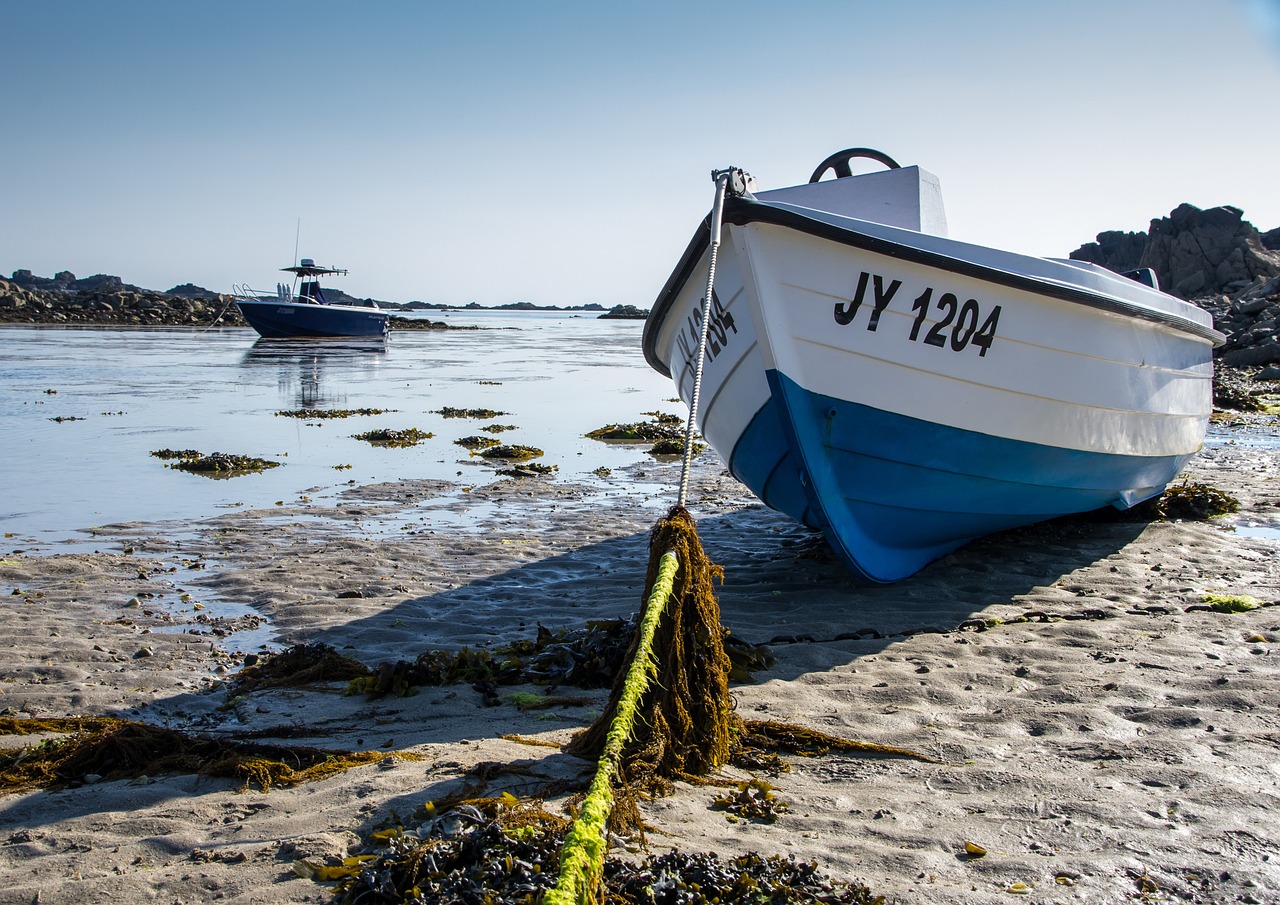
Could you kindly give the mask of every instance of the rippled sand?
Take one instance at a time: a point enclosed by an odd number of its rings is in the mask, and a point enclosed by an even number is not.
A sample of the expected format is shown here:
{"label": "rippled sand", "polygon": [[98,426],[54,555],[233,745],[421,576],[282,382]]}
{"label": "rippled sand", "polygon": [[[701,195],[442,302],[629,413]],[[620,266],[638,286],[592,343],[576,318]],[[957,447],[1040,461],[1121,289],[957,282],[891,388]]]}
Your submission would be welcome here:
{"label": "rippled sand", "polygon": [[[858,589],[815,537],[755,503],[707,454],[700,462],[692,505],[707,552],[727,570],[720,597],[726,627],[748,641],[770,642],[778,663],[733,693],[741,716],[802,723],[836,735],[918,750],[941,762],[834,755],[795,762],[791,772],[770,780],[791,809],[774,825],[731,823],[711,806],[713,790],[688,786],[646,807],[651,848],[792,854],[904,902],[1109,902],[1161,896],[1167,900],[1268,902],[1280,899],[1280,794],[1280,608],[1225,615],[1202,606],[1205,593],[1248,594],[1267,605],[1280,601],[1277,542],[1238,535],[1214,523],[1057,522],[981,540],[891,588]],[[296,858],[344,855],[390,818],[457,788],[462,771],[481,761],[525,761],[537,777],[575,775],[584,765],[555,751],[499,739],[512,732],[559,742],[590,721],[606,694],[588,692],[595,705],[525,713],[512,706],[484,707],[469,685],[426,689],[414,697],[369,702],[325,689],[258,692],[228,708],[221,681],[249,648],[320,640],[373,666],[436,648],[494,644],[635,611],[642,595],[647,531],[670,502],[671,471],[644,466],[611,489],[528,478],[462,492],[438,480],[355,487],[325,504],[230,512],[208,521],[123,525],[98,531],[98,552],[6,552],[0,567],[1,708],[8,715],[53,716],[112,714],[194,729],[234,731],[289,727],[296,743],[422,754],[292,789],[238,792],[228,783],[176,775],[0,798],[0,903],[119,901],[327,902],[329,891],[289,870]],[[1224,443],[1196,458],[1190,475],[1239,496],[1247,519],[1280,523],[1280,452]],[[966,855],[966,842],[987,850],[983,858]]]}

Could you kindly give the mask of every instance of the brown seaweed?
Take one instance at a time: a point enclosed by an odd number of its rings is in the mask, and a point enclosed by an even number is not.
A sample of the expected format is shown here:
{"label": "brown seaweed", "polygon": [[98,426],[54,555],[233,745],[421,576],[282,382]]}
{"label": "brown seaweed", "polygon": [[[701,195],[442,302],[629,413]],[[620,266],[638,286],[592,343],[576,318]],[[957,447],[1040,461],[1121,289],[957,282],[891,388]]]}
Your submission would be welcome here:
{"label": "brown seaweed", "polygon": [[[268,745],[202,737],[143,723],[119,720],[86,721],[68,720],[64,731],[76,733],[70,737],[47,740],[36,746],[0,753],[0,791],[8,792],[36,788],[54,789],[78,786],[87,782],[129,779],[160,774],[187,773],[238,780],[246,789],[251,783],[263,790],[324,778],[355,766],[382,761],[388,753],[338,751],[301,746]],[[40,720],[35,731],[50,732],[50,720]],[[396,756],[417,757],[403,752]],[[20,735],[24,731],[17,720]]]}
{"label": "brown seaweed", "polygon": [[[374,832],[371,840],[385,850],[371,861],[332,866],[303,865],[298,873],[336,881],[336,900],[345,905],[389,905],[412,901],[440,905],[534,905],[557,883],[559,854],[568,822],[546,811],[539,802],[522,802],[506,793],[497,798],[461,798],[429,805],[415,816],[422,821],[415,827]],[[603,900],[613,905],[691,905],[714,902],[724,905],[882,905],[886,900],[861,883],[829,879],[813,863],[750,854],[728,859],[715,854],[673,851],[638,862],[611,857],[605,861]]]}

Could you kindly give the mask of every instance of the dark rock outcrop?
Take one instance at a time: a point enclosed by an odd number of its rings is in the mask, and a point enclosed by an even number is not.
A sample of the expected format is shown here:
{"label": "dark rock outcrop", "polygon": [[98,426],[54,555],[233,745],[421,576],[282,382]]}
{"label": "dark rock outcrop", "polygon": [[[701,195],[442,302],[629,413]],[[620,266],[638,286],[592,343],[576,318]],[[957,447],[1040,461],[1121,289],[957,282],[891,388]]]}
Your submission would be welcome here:
{"label": "dark rock outcrop", "polygon": [[224,297],[219,294],[190,283],[186,283],[174,287],[167,291],[167,295],[193,299],[200,299],[206,301],[215,301]]}
{"label": "dark rock outcrop", "polygon": [[1070,253],[1070,258],[1096,264],[1118,273],[1122,273],[1138,269],[1147,245],[1147,232],[1138,232],[1107,231],[1098,234],[1095,242],[1087,244]]}
{"label": "dark rock outcrop", "polygon": [[1228,341],[1216,351],[1216,356],[1222,364],[1232,367],[1247,367],[1280,364],[1280,275],[1255,285],[1233,299],[1223,296],[1213,296],[1195,301],[1213,315],[1215,327],[1228,336]]}
{"label": "dark rock outcrop", "polygon": [[[159,326],[163,325],[208,326],[215,322],[221,326],[244,326],[245,322],[227,298],[204,290],[208,297],[190,297],[139,289],[123,284],[118,277],[94,278],[80,281],[73,278],[69,280],[45,280],[46,284],[56,282],[67,288],[29,288],[16,281],[0,280],[0,323],[71,324],[102,324],[126,326]],[[89,288],[72,289],[79,284]],[[19,276],[30,272],[16,271]]]}
{"label": "dark rock outcrop", "polygon": [[1236,294],[1280,274],[1280,254],[1268,248],[1258,230],[1245,219],[1239,207],[1223,206],[1204,210],[1183,203],[1167,217],[1151,221],[1149,232],[1107,232],[1099,234],[1096,242],[1087,244],[1071,253],[1071,258],[1095,263],[1118,272],[1151,267],[1165,291],[1186,299],[1198,298],[1215,293]]}
{"label": "dark rock outcrop", "polygon": [[632,305],[616,305],[605,313],[598,316],[598,319],[647,319],[649,311],[644,309],[640,309]]}
{"label": "dark rock outcrop", "polygon": [[146,291],[136,286],[125,284],[120,277],[106,274],[96,274],[89,277],[78,279],[69,271],[58,272],[53,278],[35,276],[30,270],[20,269],[13,272],[10,282],[23,289],[65,293],[72,293],[109,288],[138,292]]}

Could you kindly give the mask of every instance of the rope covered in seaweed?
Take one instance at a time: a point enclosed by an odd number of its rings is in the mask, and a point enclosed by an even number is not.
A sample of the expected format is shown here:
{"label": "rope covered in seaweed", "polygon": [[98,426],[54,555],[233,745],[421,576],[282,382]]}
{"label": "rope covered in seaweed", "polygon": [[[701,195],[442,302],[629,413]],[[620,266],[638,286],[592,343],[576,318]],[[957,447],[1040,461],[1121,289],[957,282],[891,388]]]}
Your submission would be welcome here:
{"label": "rope covered in seaweed", "polygon": [[580,814],[567,835],[561,854],[561,871],[557,885],[544,897],[544,905],[577,905],[597,899],[607,847],[607,821],[614,802],[612,782],[620,767],[623,749],[633,735],[639,702],[658,671],[653,654],[653,642],[659,621],[672,594],[679,561],[674,551],[667,551],[662,555],[638,634],[638,646],[622,684],[623,689],[598,764],[598,769],[582,805]]}

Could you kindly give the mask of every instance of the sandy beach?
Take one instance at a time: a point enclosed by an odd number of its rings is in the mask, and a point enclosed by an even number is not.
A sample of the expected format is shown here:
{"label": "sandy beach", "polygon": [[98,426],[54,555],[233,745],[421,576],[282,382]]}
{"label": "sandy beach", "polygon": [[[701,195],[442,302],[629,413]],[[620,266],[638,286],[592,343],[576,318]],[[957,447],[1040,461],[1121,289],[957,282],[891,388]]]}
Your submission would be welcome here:
{"label": "sandy beach", "polygon": [[[645,804],[650,849],[793,855],[899,902],[1272,902],[1280,900],[1280,653],[1280,569],[1274,540],[1239,536],[1218,522],[1061,521],[979,540],[896,586],[857,589],[817,537],[758,505],[709,451],[697,461],[691,504],[707,553],[727,571],[719,594],[724,624],[738,638],[770,645],[777,663],[732,690],[741,717],[799,723],[842,737],[912,749],[937,761],[843,755],[792,759],[792,771],[769,780],[790,809],[774,824],[728,821],[707,787],[680,786],[674,796]],[[523,794],[551,778],[578,776],[589,766],[560,752],[500,738],[511,733],[560,744],[596,715],[608,692],[573,690],[592,703],[526,712],[508,703],[486,708],[469,685],[426,688],[411,698],[342,696],[342,686],[259,691],[230,702],[223,683],[241,664],[245,639],[324,643],[371,666],[436,649],[489,646],[636,612],[643,592],[647,531],[672,500],[673,468],[646,466],[629,476],[651,490],[641,498],[537,478],[505,481],[459,495],[436,481],[350,488],[337,506],[302,502],[259,511],[230,510],[204,522],[111,525],[64,552],[7,538],[0,571],[0,621],[7,650],[0,668],[0,712],[9,717],[118,716],[195,732],[285,734],[291,743],[407,754],[297,787],[241,791],[233,781],[159,775],[0,798],[0,902],[329,902],[331,886],[296,874],[295,861],[342,857],[369,845],[370,832],[458,788],[464,771],[481,762],[525,762],[529,778],[499,777],[489,792]],[[1187,475],[1238,497],[1241,520],[1280,523],[1280,452],[1243,443],[1214,444],[1192,462]],[[1204,594],[1251,595],[1262,607],[1225,614],[1204,606]],[[428,527],[427,508],[453,509],[443,526]],[[6,735],[7,748],[34,741]]]}

